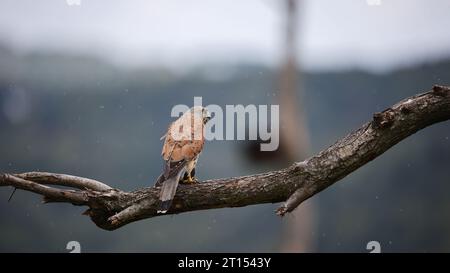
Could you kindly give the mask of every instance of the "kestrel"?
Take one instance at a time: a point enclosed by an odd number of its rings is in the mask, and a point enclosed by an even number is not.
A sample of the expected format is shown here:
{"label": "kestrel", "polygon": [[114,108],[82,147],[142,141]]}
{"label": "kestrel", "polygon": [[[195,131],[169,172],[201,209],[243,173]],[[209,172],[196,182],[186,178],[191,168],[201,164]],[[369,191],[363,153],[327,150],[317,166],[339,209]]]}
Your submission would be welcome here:
{"label": "kestrel", "polygon": [[[186,112],[169,126],[168,131],[161,139],[166,138],[162,150],[162,156],[165,162],[164,170],[156,182],[156,186],[161,186],[159,198],[160,203],[157,213],[166,213],[170,207],[176,192],[179,182],[187,184],[196,183],[195,172],[195,167],[199,156],[203,148],[204,142],[204,127],[206,123],[211,117],[209,112],[204,107],[196,106]],[[183,178],[180,179],[183,174]]]}

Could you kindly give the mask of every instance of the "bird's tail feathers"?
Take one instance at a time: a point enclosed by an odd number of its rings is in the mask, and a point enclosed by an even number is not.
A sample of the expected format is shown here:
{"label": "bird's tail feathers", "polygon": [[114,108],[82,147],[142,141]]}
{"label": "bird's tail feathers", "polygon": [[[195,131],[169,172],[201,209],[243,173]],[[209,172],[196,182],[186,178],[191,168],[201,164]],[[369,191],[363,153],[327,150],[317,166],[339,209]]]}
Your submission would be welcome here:
{"label": "bird's tail feathers", "polygon": [[171,205],[172,201],[173,200],[167,200],[165,201],[159,201],[159,207],[157,211],[157,213],[161,214],[165,214],[169,209]]}
{"label": "bird's tail feathers", "polygon": [[160,214],[166,213],[169,209],[171,205],[176,192],[179,181],[182,173],[183,173],[184,169],[180,169],[177,174],[170,177],[162,183],[162,185],[160,194],[159,199],[159,203],[157,213],[162,213]]}

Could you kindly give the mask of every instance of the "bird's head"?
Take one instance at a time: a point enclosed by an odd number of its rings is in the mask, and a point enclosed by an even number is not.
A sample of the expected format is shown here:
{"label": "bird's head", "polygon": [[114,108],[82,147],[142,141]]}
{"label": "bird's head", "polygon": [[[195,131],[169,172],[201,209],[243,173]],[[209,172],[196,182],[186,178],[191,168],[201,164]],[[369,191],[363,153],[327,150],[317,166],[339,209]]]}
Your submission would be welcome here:
{"label": "bird's head", "polygon": [[199,106],[195,106],[191,108],[191,112],[195,115],[202,118],[203,124],[206,124],[211,118],[211,114],[205,107]]}

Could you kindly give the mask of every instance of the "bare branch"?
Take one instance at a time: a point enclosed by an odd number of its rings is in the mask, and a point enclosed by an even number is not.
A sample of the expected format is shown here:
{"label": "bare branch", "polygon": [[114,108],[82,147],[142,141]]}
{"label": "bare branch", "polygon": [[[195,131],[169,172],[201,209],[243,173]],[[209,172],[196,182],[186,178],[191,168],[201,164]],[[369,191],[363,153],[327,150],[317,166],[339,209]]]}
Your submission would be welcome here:
{"label": "bare branch", "polygon": [[[296,163],[287,168],[276,171],[240,177],[210,180],[194,185],[180,185],[171,208],[167,214],[174,214],[189,211],[229,207],[239,207],[256,204],[284,202],[277,212],[280,216],[292,211],[305,200],[325,189],[383,153],[402,140],[427,126],[450,119],[450,87],[434,86],[432,91],[405,99],[380,113],[374,114],[373,119],[320,153],[302,162]],[[102,229],[113,230],[135,221],[161,215],[156,213],[157,209],[159,191],[158,187],[145,188],[131,192],[124,192],[110,187],[100,182],[86,178],[57,174],[34,172],[14,175],[6,174],[0,175],[0,186],[11,186],[43,195],[47,202],[66,202],[78,205],[85,205],[90,208],[84,213],[90,217]],[[43,184],[57,185],[76,188],[78,190],[65,190],[47,186]]]}
{"label": "bare branch", "polygon": [[7,174],[2,174],[0,177],[0,186],[13,186],[20,189],[30,191],[44,196],[44,202],[56,201],[65,202],[69,202],[76,205],[83,205],[87,204],[87,199],[85,193],[80,191],[58,189],[39,184],[13,175]]}
{"label": "bare branch", "polygon": [[80,189],[89,189],[99,191],[103,191],[111,189],[111,187],[105,184],[98,181],[92,179],[63,174],[56,174],[44,172],[29,172],[25,173],[19,174],[14,174],[14,176],[19,177],[23,179],[32,181],[37,183],[44,184],[58,185],[63,186],[72,187]]}

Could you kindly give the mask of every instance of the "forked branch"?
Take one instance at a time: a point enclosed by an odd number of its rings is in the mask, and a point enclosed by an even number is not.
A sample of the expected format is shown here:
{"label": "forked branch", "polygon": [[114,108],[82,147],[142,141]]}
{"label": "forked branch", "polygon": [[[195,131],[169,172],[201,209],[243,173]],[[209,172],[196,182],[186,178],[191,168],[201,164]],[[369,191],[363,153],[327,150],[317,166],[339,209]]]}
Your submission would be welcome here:
{"label": "forked branch", "polygon": [[[320,153],[302,162],[295,163],[289,167],[276,171],[239,177],[210,180],[194,185],[180,185],[171,208],[167,214],[174,214],[189,211],[229,207],[239,207],[256,204],[284,202],[276,212],[281,216],[293,210],[305,200],[318,193],[375,158],[405,138],[430,125],[450,119],[450,87],[434,86],[431,91],[405,99],[380,113],[375,113],[373,119]],[[135,221],[161,215],[156,213],[158,201],[159,188],[155,187],[144,188],[131,192],[126,192],[112,188],[105,184],[95,180],[62,174],[32,172],[19,174],[0,174],[0,186],[10,186],[42,195],[45,202],[65,202],[89,207],[86,212],[98,227],[109,230],[113,230]]]}

